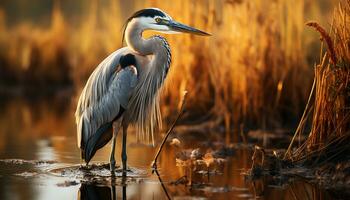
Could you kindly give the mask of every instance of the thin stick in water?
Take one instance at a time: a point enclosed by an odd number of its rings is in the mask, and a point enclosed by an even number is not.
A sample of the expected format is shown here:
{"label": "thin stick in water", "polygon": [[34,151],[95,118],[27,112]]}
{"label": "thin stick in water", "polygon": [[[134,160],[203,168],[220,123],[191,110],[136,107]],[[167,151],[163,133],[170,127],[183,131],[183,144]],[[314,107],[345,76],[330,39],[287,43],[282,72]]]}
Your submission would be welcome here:
{"label": "thin stick in water", "polygon": [[157,160],[164,145],[168,137],[174,128],[177,122],[181,115],[182,115],[185,103],[186,95],[187,95],[187,91],[184,91],[183,98],[182,98],[180,110],[175,120],[167,132],[166,135],[163,140],[153,161],[151,167],[152,165],[152,174],[157,168]]}

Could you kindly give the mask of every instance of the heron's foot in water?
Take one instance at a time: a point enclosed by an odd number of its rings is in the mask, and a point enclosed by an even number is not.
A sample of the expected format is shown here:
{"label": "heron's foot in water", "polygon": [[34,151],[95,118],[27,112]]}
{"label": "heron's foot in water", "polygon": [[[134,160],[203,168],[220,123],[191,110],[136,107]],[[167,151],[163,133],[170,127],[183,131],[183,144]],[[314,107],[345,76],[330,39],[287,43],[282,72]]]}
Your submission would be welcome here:
{"label": "heron's foot in water", "polygon": [[84,163],[86,164],[80,164],[79,169],[84,171],[89,170],[92,168],[92,165],[89,165],[89,163]]}
{"label": "heron's foot in water", "polygon": [[126,163],[123,163],[122,168],[122,172],[125,173],[128,171]]}
{"label": "heron's foot in water", "polygon": [[110,170],[113,177],[115,174],[116,162],[115,161],[111,161],[110,164]]}

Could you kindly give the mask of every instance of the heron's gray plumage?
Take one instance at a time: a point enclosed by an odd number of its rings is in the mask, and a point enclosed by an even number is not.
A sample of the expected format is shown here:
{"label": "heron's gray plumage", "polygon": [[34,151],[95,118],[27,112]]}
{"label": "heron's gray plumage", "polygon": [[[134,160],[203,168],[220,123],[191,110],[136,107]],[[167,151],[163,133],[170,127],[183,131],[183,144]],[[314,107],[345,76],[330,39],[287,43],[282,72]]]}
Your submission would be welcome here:
{"label": "heron's gray plumage", "polygon": [[76,112],[76,117],[78,140],[78,145],[79,147],[83,146],[94,133],[96,133],[97,129],[104,124],[112,121],[120,113],[120,106],[127,108],[129,98],[137,82],[137,73],[136,73],[128,67],[119,71],[118,70],[119,61],[121,56],[130,51],[126,47],[113,53],[104,60],[94,71],[88,80],[87,83],[82,92],[78,102],[78,106]]}
{"label": "heron's gray plumage", "polygon": [[[138,11],[128,19],[123,35],[128,46],[114,52],[105,59],[94,71],[89,78],[81,94],[75,115],[77,125],[78,145],[81,149],[83,153],[83,158],[88,163],[96,151],[103,146],[111,139],[113,134],[111,157],[111,170],[114,171],[115,158],[114,160],[115,138],[119,127],[113,127],[114,132],[111,136],[112,123],[118,121],[119,126],[123,126],[123,146],[122,151],[123,169],[126,170],[126,142],[127,128],[130,124],[136,127],[139,139],[154,142],[154,132],[161,127],[161,116],[159,102],[160,89],[162,88],[171,63],[171,53],[169,45],[165,38],[158,35],[145,39],[141,36],[144,30],[155,30],[165,32],[183,32],[192,33],[200,35],[208,35],[207,33],[180,23],[173,20],[169,15],[157,8],[150,8]],[[122,67],[118,68],[121,63]]]}
{"label": "heron's gray plumage", "polygon": [[[140,75],[140,79],[134,90],[129,103],[128,107],[128,111],[127,115],[129,120],[136,128],[138,139],[141,139],[143,141],[152,141],[154,144],[154,131],[161,127],[161,115],[159,103],[159,95],[160,89],[163,84],[169,69],[171,61],[171,53],[169,45],[165,38],[158,36],[153,36],[144,42],[150,44],[158,50],[154,52],[153,58],[150,62],[148,67],[144,69]],[[139,53],[143,50],[138,49]]]}

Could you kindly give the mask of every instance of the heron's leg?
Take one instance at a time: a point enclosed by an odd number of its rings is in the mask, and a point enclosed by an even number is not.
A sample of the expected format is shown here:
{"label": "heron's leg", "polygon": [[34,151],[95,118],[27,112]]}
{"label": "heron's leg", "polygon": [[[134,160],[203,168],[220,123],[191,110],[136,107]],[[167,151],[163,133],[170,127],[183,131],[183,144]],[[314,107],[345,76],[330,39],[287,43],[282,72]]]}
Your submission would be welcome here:
{"label": "heron's leg", "polygon": [[127,132],[127,127],[128,129],[127,125],[123,125],[122,143],[122,150],[121,155],[123,167],[123,176],[127,175],[126,174],[127,168],[127,155],[126,148]]}
{"label": "heron's leg", "polygon": [[112,174],[113,175],[114,175],[115,169],[115,163],[116,163],[114,155],[115,154],[115,150],[116,136],[114,133],[114,129],[113,131],[112,144],[110,158],[110,170]]}
{"label": "heron's leg", "polygon": [[113,129],[112,144],[110,158],[110,169],[113,176],[115,173],[115,163],[116,165],[115,156],[115,149],[116,139],[118,131],[120,124],[119,122],[114,122],[113,125]]}

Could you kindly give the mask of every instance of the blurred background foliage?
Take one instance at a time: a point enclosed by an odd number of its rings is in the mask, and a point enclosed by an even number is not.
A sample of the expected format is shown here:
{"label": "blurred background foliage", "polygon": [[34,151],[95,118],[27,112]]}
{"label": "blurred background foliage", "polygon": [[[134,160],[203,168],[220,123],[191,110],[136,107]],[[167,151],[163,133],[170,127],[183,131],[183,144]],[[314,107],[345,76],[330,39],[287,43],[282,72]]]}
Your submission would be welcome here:
{"label": "blurred background foliage", "polygon": [[[20,93],[31,91],[42,93],[48,90],[55,93],[60,93],[60,89],[67,87],[74,88],[72,98],[75,100],[93,69],[110,53],[123,46],[121,39],[124,22],[136,10],[146,7],[158,7],[170,14],[176,20],[204,30],[211,33],[212,37],[208,38],[185,35],[165,35],[172,48],[173,61],[162,99],[162,109],[166,122],[173,118],[173,114],[178,108],[178,103],[183,90],[189,90],[186,114],[184,116],[184,123],[204,123],[211,122],[215,125],[223,125],[228,130],[237,130],[243,127],[278,128],[288,126],[294,126],[302,113],[312,84],[314,63],[320,60],[320,43],[318,34],[306,28],[305,23],[310,20],[317,20],[323,27],[330,28],[333,8],[340,2],[335,0],[274,0],[270,1],[260,0],[191,0],[164,1],[160,0],[133,0],[129,1],[117,0],[78,0],[74,1],[62,0],[1,0],[0,5],[0,95],[9,96],[18,87],[24,88]],[[146,38],[152,34],[146,33]]]}

